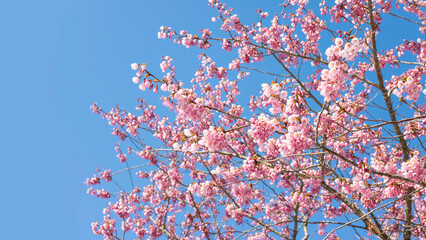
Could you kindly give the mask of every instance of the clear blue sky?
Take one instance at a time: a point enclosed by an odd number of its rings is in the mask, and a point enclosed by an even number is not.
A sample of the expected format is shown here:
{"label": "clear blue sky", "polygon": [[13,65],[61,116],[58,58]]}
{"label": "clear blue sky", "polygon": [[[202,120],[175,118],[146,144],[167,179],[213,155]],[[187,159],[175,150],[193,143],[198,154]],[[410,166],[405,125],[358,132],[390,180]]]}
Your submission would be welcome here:
{"label": "clear blue sky", "polygon": [[[3,1],[0,10],[0,55],[1,86],[0,91],[1,108],[0,121],[2,129],[0,147],[2,155],[0,180],[1,190],[0,205],[2,209],[0,221],[1,239],[63,239],[102,239],[91,234],[90,223],[95,220],[102,221],[101,211],[107,202],[87,195],[84,180],[94,174],[94,170],[99,167],[119,167],[114,148],[117,139],[111,135],[111,127],[97,115],[91,113],[89,107],[94,101],[107,110],[119,103],[132,110],[136,103],[136,99],[143,94],[131,81],[135,73],[129,68],[132,62],[146,62],[159,70],[160,57],[167,54],[173,57],[180,78],[190,79],[195,71],[197,51],[175,45],[170,41],[157,39],[157,33],[161,25],[171,26],[175,29],[188,29],[195,33],[202,27],[214,28],[210,18],[217,14],[207,6],[207,0],[156,1],[134,0],[119,1],[105,0],[76,0],[68,1],[46,0],[23,0],[19,1]],[[233,3],[239,15],[253,14],[259,2],[252,0]],[[271,1],[268,6],[275,5],[279,1]]]}
{"label": "clear blue sky", "polygon": [[[130,67],[132,62],[148,62],[159,70],[160,57],[164,55],[173,56],[181,77],[191,78],[195,70],[196,51],[190,51],[169,41],[156,39],[160,25],[168,25],[178,29],[185,28],[196,32],[204,26],[212,27],[211,17],[216,16],[215,11],[207,6],[208,1],[192,0],[174,1],[170,0],[156,1],[134,0],[119,1],[105,0],[76,0],[68,1],[46,0],[22,0],[18,1],[3,1],[0,10],[0,61],[1,83],[0,92],[1,108],[0,121],[2,128],[0,147],[2,155],[0,180],[1,188],[0,205],[2,209],[0,221],[1,239],[63,239],[102,239],[91,234],[90,223],[95,220],[102,221],[101,211],[107,203],[86,194],[86,187],[82,182],[93,175],[97,167],[114,167],[118,161],[115,155],[114,144],[118,140],[111,135],[111,127],[97,115],[91,113],[89,106],[96,101],[108,110],[118,102],[131,109],[135,107],[137,97],[143,93],[130,81],[134,74]],[[257,7],[254,1],[240,1],[235,7],[243,5],[252,14]]]}

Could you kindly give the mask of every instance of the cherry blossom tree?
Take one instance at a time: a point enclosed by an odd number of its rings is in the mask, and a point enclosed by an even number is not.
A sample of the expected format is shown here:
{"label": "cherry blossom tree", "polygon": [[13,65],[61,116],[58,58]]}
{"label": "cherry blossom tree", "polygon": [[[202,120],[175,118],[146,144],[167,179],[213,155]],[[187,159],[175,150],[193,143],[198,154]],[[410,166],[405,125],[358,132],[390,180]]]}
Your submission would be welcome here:
{"label": "cherry blossom tree", "polygon": [[[107,120],[121,142],[116,146],[117,156],[124,165],[120,170],[100,170],[91,178],[87,179],[88,193],[111,201],[105,208],[103,221],[92,223],[93,232],[107,239],[335,239],[343,238],[407,239],[426,239],[426,147],[426,108],[423,76],[426,72],[425,0],[342,0],[324,1],[286,0],[277,6],[275,14],[258,9],[252,12],[259,20],[246,23],[229,4],[209,0],[208,5],[218,11],[212,19],[218,27],[216,35],[208,28],[195,33],[163,26],[158,34],[159,39],[169,39],[188,48],[200,48],[203,52],[199,57],[200,63],[192,79],[178,80],[172,57],[164,56],[161,61],[161,71],[149,64],[135,63],[130,67],[137,72],[132,81],[143,91],[153,91],[162,102],[139,98],[136,110],[133,114],[118,107],[106,112],[95,103],[91,109]],[[133,176],[130,190],[112,191],[98,186],[129,172]],[[222,65],[207,54],[218,49],[235,59]],[[408,28],[397,29],[383,37],[382,28],[397,23]],[[258,88],[259,94],[248,98],[244,93],[248,80],[251,88]],[[158,108],[168,108],[169,114],[158,114]],[[389,41],[398,43],[389,47]]]}

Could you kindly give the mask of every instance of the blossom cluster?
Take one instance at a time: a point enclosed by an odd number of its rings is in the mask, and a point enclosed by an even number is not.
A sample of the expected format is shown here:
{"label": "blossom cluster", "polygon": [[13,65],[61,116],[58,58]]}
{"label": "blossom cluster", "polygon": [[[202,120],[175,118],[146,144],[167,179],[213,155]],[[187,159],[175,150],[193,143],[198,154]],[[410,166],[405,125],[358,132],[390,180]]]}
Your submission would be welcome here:
{"label": "blossom cluster", "polygon": [[[150,90],[160,98],[167,111],[157,104],[156,99],[139,99],[135,114],[117,106],[107,113],[95,103],[91,109],[108,121],[120,142],[115,148],[116,156],[124,167],[114,172],[110,169],[99,171],[85,182],[88,186],[88,193],[100,198],[108,198],[110,202],[104,210],[104,222],[92,224],[92,232],[107,239],[120,239],[132,234],[139,239],[169,238],[174,239],[306,239],[310,238],[341,239],[357,234],[362,238],[395,239],[426,239],[426,147],[426,103],[424,98],[426,50],[423,1],[346,0],[322,1],[317,12],[307,0],[284,0],[276,14],[257,9],[254,22],[246,24],[244,14],[236,14],[232,8],[217,0],[209,0],[209,6],[218,11],[212,20],[224,34],[205,28],[194,34],[186,30],[177,31],[162,25],[157,37],[168,39],[187,48],[199,48],[199,63],[190,79],[183,75],[178,78],[172,56],[162,56],[159,70],[145,64],[133,63],[130,68],[137,72],[132,80],[142,90]],[[382,43],[390,16],[419,25],[420,39],[406,40],[395,34],[396,48]],[[130,184],[117,183],[118,191],[102,188],[106,182],[122,180],[121,174],[130,174]],[[208,54],[216,49],[232,57],[215,59]],[[407,39],[412,35],[403,33]]]}

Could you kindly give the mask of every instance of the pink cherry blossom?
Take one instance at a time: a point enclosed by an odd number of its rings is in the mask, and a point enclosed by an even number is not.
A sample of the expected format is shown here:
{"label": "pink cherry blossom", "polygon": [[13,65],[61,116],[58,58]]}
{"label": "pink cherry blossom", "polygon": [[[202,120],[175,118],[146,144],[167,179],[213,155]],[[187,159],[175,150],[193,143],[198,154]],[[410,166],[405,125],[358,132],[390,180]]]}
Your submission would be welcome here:
{"label": "pink cherry blossom", "polygon": [[[92,232],[106,239],[236,239],[344,239],[355,236],[365,239],[426,239],[426,103],[425,76],[426,72],[425,5],[422,1],[352,0],[322,1],[315,3],[304,0],[285,0],[275,9],[256,9],[252,17],[218,0],[209,0],[208,4],[215,12],[212,19],[214,28],[204,28],[194,32],[161,26],[157,38],[170,40],[198,58],[198,62],[190,76],[178,71],[171,56],[161,57],[159,70],[155,64],[133,63],[131,67],[137,75],[131,79],[141,90],[153,92],[148,95],[141,93],[135,110],[129,111],[117,105],[108,112],[94,103],[91,108],[111,125],[113,135],[118,138],[114,153],[123,167],[100,170],[86,180],[87,193],[99,198],[108,198],[102,223],[92,223]],[[397,31],[396,26],[404,26],[404,31]]]}
{"label": "pink cherry blossom", "polygon": [[137,70],[139,66],[140,65],[136,63],[132,63],[131,65],[131,69],[133,70]]}

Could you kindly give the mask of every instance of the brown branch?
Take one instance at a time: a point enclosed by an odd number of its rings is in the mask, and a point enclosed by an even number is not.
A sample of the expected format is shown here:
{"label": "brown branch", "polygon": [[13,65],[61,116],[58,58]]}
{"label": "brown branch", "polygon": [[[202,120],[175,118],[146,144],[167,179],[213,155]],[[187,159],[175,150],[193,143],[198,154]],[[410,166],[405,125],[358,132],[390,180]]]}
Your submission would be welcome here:
{"label": "brown branch", "polygon": [[[374,234],[378,236],[382,239],[390,239],[387,235],[380,227],[375,224],[373,219],[371,219],[368,213],[364,213],[358,206],[345,197],[344,194],[338,192],[323,181],[322,180],[321,185],[322,187],[329,192],[334,195],[341,201],[347,205],[354,213],[354,214],[358,216],[360,220],[362,220],[369,230]],[[375,225],[376,227],[373,226]]]}
{"label": "brown branch", "polygon": [[[387,110],[393,123],[393,127],[396,134],[399,136],[398,139],[402,149],[404,161],[407,162],[410,158],[410,150],[406,141],[399,126],[396,122],[397,121],[395,112],[392,105],[391,99],[388,95],[388,93],[384,84],[383,75],[381,69],[380,63],[377,52],[376,33],[377,26],[374,21],[373,11],[372,0],[368,0],[368,4],[369,18],[371,28],[372,54],[373,52],[374,65],[380,91],[382,92],[383,98],[386,104]],[[406,193],[407,193],[405,201],[405,218],[404,231],[403,235],[405,240],[411,240],[411,228],[412,210],[412,206],[413,202],[410,193],[414,190],[411,188],[409,188]]]}
{"label": "brown branch", "polygon": [[299,85],[309,96],[311,98],[316,102],[318,106],[322,106],[322,105],[316,97],[310,92],[296,76],[287,68],[277,56],[273,53],[272,54],[273,56],[284,69],[290,74],[292,78],[296,80]]}

